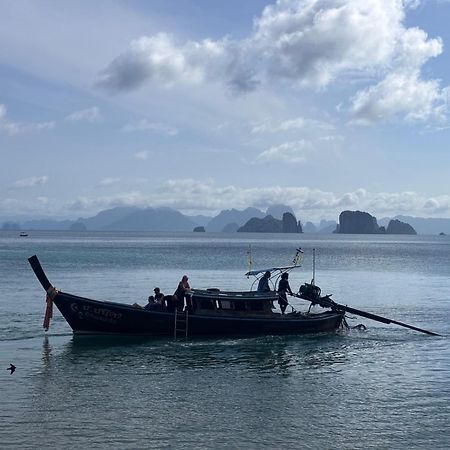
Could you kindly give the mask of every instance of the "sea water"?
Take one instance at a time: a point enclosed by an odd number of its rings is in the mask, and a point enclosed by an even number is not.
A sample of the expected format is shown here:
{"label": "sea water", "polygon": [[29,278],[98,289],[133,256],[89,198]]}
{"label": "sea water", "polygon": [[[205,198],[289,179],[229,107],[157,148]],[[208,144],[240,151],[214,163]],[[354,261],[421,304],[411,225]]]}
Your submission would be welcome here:
{"label": "sea water", "polygon": [[[292,448],[299,449],[450,449],[450,238],[446,236],[406,236],[227,234],[161,234],[30,232],[28,238],[5,230],[0,235],[0,449],[64,448],[69,449],[221,448],[226,449]],[[156,285],[166,294],[172,294],[184,273],[194,288],[249,289],[253,280],[243,276],[249,268],[249,252],[253,269],[290,265],[299,246],[304,250],[302,267],[290,273],[291,288],[297,290],[301,283],[312,280],[312,249],[316,249],[316,282],[334,301],[439,333],[442,337],[433,337],[392,324],[384,324],[349,315],[349,325],[365,324],[367,331],[354,330],[303,336],[262,336],[239,338],[192,338],[175,342],[169,338],[139,338],[75,337],[57,309],[48,334],[42,330],[45,293],[28,265],[27,257],[37,254],[51,282],[61,290],[95,299],[144,304]],[[6,370],[11,362],[18,368],[12,375]],[[299,301],[293,305],[299,310],[307,306]]]}

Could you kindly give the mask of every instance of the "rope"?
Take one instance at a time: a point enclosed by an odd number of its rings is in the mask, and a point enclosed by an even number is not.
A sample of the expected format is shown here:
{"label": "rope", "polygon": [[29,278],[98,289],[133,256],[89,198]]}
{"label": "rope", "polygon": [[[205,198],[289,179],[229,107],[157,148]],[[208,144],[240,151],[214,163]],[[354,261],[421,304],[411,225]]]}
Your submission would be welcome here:
{"label": "rope", "polygon": [[58,290],[54,287],[50,286],[46,294],[46,307],[43,325],[44,331],[48,331],[50,324],[50,322],[53,316],[53,301],[57,294],[58,294]]}

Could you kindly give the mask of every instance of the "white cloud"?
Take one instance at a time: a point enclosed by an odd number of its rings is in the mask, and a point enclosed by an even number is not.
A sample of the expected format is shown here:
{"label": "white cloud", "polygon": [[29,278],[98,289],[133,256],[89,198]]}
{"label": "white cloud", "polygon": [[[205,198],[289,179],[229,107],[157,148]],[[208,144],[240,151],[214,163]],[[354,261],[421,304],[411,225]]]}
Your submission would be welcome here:
{"label": "white cloud", "polygon": [[403,10],[401,0],[311,0],[303,1],[285,0],[266,7],[255,23],[255,43],[265,53],[269,72],[274,76],[292,79],[305,86],[324,87],[338,76],[348,71],[371,71],[388,63],[393,53],[396,33],[403,18]]}
{"label": "white cloud", "polygon": [[257,158],[258,161],[262,161],[269,162],[279,160],[290,163],[300,163],[305,161],[308,154],[311,150],[311,146],[310,142],[303,140],[297,141],[284,143],[280,145],[271,147],[267,150],[263,151]]}
{"label": "white cloud", "polygon": [[145,119],[143,119],[134,124],[128,124],[123,127],[123,131],[128,132],[132,132],[147,131],[160,133],[172,137],[178,135],[178,130],[174,127],[165,124],[159,123],[154,123],[149,121]]}
{"label": "white cloud", "polygon": [[425,121],[429,119],[445,120],[444,99],[439,89],[439,84],[436,80],[426,81],[420,80],[418,73],[411,72],[409,73],[391,73],[386,78],[376,85],[359,92],[355,96],[352,100],[351,112],[356,123],[369,124],[381,121],[386,121],[394,116],[402,117],[410,121]]}
{"label": "white cloud", "polygon": [[135,152],[134,157],[138,160],[146,160],[151,156],[151,152],[147,151],[140,151],[136,153]]}
{"label": "white cloud", "polygon": [[273,133],[294,130],[298,130],[304,128],[306,123],[305,119],[302,117],[297,117],[299,118],[292,119],[277,123],[267,120],[253,125],[251,129],[251,133],[255,134],[262,133]]}
{"label": "white cloud", "polygon": [[441,214],[447,214],[450,210],[450,195],[443,195],[436,197],[432,197],[425,200],[423,206],[424,210],[429,214],[434,214],[432,215]]}
{"label": "white cloud", "polygon": [[27,196],[27,199],[7,198],[0,198],[0,214],[7,216],[12,216],[26,214],[33,214],[46,215],[50,212],[49,205],[49,199],[45,197],[40,196],[35,198]]}
{"label": "white cloud", "polygon": [[97,186],[104,187],[105,187],[120,183],[120,178],[111,177],[107,177],[101,180],[100,180]]}
{"label": "white cloud", "polygon": [[446,89],[441,90],[439,80],[422,80],[420,72],[421,66],[430,58],[438,56],[442,51],[442,39],[429,39],[424,31],[416,28],[412,28],[404,31],[398,39],[397,51],[392,60],[392,68],[379,83],[369,87],[356,93],[352,100],[351,111],[355,121],[365,124],[383,121],[395,116],[404,118],[411,121],[444,120],[447,112],[446,107]]}
{"label": "white cloud", "polygon": [[70,115],[66,116],[65,120],[73,122],[78,122],[83,121],[92,123],[101,120],[102,117],[99,109],[97,106],[93,106],[93,107],[73,112]]}
{"label": "white cloud", "polygon": [[38,186],[46,184],[49,178],[49,177],[45,175],[43,176],[33,176],[28,178],[22,179],[20,179],[14,182],[12,186],[14,188],[25,188]]}
{"label": "white cloud", "polygon": [[188,42],[183,45],[178,45],[173,35],[165,33],[160,33],[153,36],[145,36],[131,42],[128,51],[116,57],[101,74],[98,84],[107,88],[115,90],[128,90],[140,87],[150,80],[168,88],[175,83],[198,84],[219,73],[219,67],[227,63],[229,58],[227,41],[214,41],[207,39],[200,42]]}
{"label": "white cloud", "polygon": [[411,215],[426,216],[438,214],[450,215],[450,195],[444,195],[433,198],[433,205],[426,196],[413,192],[387,193],[383,192],[373,193],[361,188],[354,191],[341,194],[296,186],[289,187],[273,186],[262,188],[240,188],[236,186],[217,186],[213,180],[200,181],[189,179],[169,180],[164,183],[155,195],[147,197],[148,204],[169,206],[183,210],[194,210],[209,213],[217,212],[223,209],[236,208],[241,209],[252,206],[264,209],[273,204],[282,203],[291,206],[300,218],[304,217],[317,219],[325,217],[333,217],[337,219],[340,212],[345,209],[366,211],[380,218],[387,215],[407,214]]}
{"label": "white cloud", "polygon": [[45,206],[49,204],[49,200],[48,197],[43,196],[39,196],[35,198],[38,205]]}
{"label": "white cloud", "polygon": [[96,197],[80,196],[75,200],[68,203],[63,207],[68,211],[75,212],[97,213],[98,211],[119,206],[130,206],[147,207],[152,206],[149,202],[148,197],[137,191],[133,191],[109,196],[102,196]]}
{"label": "white cloud", "polygon": [[307,119],[303,117],[298,117],[291,119],[287,119],[283,121],[279,121],[272,119],[268,119],[251,125],[251,134],[276,133],[284,133],[290,131],[297,131],[305,129],[311,130],[316,129],[321,131],[326,130],[330,131],[335,129],[334,125],[326,122],[311,119]]}
{"label": "white cloud", "polygon": [[0,199],[0,212],[7,214],[15,213],[19,209],[22,213],[27,212],[46,214],[50,211],[54,213],[69,212],[73,215],[82,214],[95,214],[101,210],[118,206],[127,206],[150,207],[167,206],[186,212],[203,213],[209,215],[217,214],[220,210],[233,208],[242,209],[252,206],[265,210],[271,205],[282,203],[290,206],[301,220],[319,220],[323,218],[331,218],[337,220],[340,212],[347,209],[367,211],[378,218],[403,214],[425,217],[450,217],[450,195],[428,197],[416,192],[401,192],[397,193],[379,192],[371,192],[361,188],[354,191],[339,194],[333,192],[299,186],[284,187],[275,185],[262,188],[243,188],[232,185],[220,186],[210,179],[200,181],[192,179],[171,179],[163,183],[152,193],[137,191],[124,192],[119,194],[91,197],[85,196],[69,202],[57,210],[55,201],[47,198],[34,199],[26,201],[10,198]]}
{"label": "white cloud", "polygon": [[40,132],[40,131],[53,129],[55,125],[54,122],[32,123],[19,123],[13,122],[7,119],[7,111],[5,105],[0,104],[0,132],[3,132],[8,135],[11,136],[17,135],[25,133]]}
{"label": "white cloud", "polygon": [[[366,87],[354,94],[351,110],[356,122],[370,122],[395,116],[418,120],[427,120],[436,116],[437,100],[442,94],[437,80],[424,80],[421,76],[421,68],[428,60],[441,54],[443,46],[440,38],[430,38],[420,28],[407,28],[404,24],[406,9],[418,7],[418,0],[278,0],[275,4],[266,6],[259,17],[255,19],[252,33],[245,39],[233,41],[229,38],[178,43],[174,36],[164,33],[143,37],[131,42],[129,49],[114,59],[102,73],[99,84],[113,90],[131,90],[148,83],[169,87],[175,84],[188,84],[201,85],[207,82],[224,83],[233,93],[248,92],[257,88],[260,83],[290,81],[300,86],[322,89],[335,82],[350,79],[365,80]],[[399,89],[405,84],[410,93],[419,97],[414,101],[404,101],[399,105],[390,105],[387,99],[399,96]],[[286,125],[291,129],[303,125],[298,121]]]}

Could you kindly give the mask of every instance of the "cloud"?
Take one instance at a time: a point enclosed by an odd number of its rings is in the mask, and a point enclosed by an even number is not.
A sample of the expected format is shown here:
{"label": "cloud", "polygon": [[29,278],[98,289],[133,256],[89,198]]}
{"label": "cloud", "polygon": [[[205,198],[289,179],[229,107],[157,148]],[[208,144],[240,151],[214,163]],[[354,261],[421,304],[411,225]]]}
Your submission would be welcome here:
{"label": "cloud", "polygon": [[446,212],[450,215],[450,196],[445,195],[434,199],[435,203],[433,207],[424,207],[428,199],[419,193],[411,192],[389,193],[372,193],[362,188],[341,194],[303,187],[295,186],[288,187],[272,186],[261,188],[241,188],[233,185],[225,186],[217,186],[212,179],[200,181],[191,179],[172,179],[163,183],[154,195],[147,197],[147,202],[152,205],[169,206],[183,210],[192,210],[208,212],[217,212],[223,209],[236,208],[241,209],[252,206],[264,209],[273,204],[279,204],[282,197],[284,204],[291,206],[300,216],[315,217],[336,217],[343,209],[364,210],[379,215],[380,219],[384,215],[394,215],[402,213],[422,215]]}
{"label": "cloud", "polygon": [[440,195],[442,196],[428,198],[424,202],[423,207],[426,212],[433,215],[440,214],[447,214],[450,209],[450,195]]}
{"label": "cloud", "polygon": [[134,124],[128,124],[123,127],[123,132],[132,132],[147,131],[160,133],[169,136],[175,136],[178,134],[178,130],[175,128],[166,124],[149,122],[147,119],[143,119]]}
{"label": "cloud", "polygon": [[311,119],[306,119],[302,117],[296,117],[298,118],[288,119],[283,121],[279,121],[268,119],[258,123],[254,123],[251,127],[251,134],[278,133],[284,133],[288,131],[296,131],[306,129],[316,129],[321,131],[326,130],[330,131],[335,129],[334,125],[324,122]]}
{"label": "cloud", "polygon": [[96,185],[100,187],[105,187],[120,183],[120,178],[108,177],[98,181],[100,182]]}
{"label": "cloud", "polygon": [[298,130],[304,128],[306,123],[305,119],[302,117],[297,117],[299,118],[292,119],[277,123],[273,123],[267,120],[263,122],[259,123],[253,125],[251,129],[251,133],[255,134],[264,133],[274,133],[292,130]]}
{"label": "cloud", "polygon": [[350,0],[346,1],[336,0],[325,0],[293,1],[278,1],[275,5],[267,6],[256,21],[254,40],[256,45],[265,52],[268,72],[277,77],[295,80],[304,86],[325,87],[338,76],[349,71],[369,71],[388,62],[393,52],[393,38],[403,17],[401,2],[394,0]]}
{"label": "cloud", "polygon": [[[350,110],[356,123],[367,123],[396,116],[418,120],[428,120],[442,112],[438,99],[442,94],[438,80],[424,80],[420,70],[428,60],[441,54],[443,50],[441,38],[431,38],[420,28],[407,28],[404,23],[407,9],[417,7],[419,2],[414,0],[279,0],[274,4],[267,6],[254,21],[252,31],[246,39],[236,40],[227,38],[179,43],[173,35],[165,33],[142,37],[131,42],[129,48],[115,59],[100,73],[98,84],[114,91],[129,91],[150,83],[169,88],[176,84],[201,86],[205,83],[220,83],[235,94],[251,92],[262,85],[290,82],[301,87],[323,89],[337,82],[356,80],[365,80],[365,87],[354,93]],[[400,105],[388,104],[390,96],[398,97],[402,85],[413,95],[419,95],[415,101],[403,101]],[[299,122],[290,126],[302,126]]]}
{"label": "cloud", "polygon": [[217,185],[213,179],[198,180],[190,179],[170,179],[158,186],[154,192],[142,192],[138,190],[111,195],[79,197],[57,208],[54,200],[45,198],[24,200],[10,198],[0,199],[0,211],[5,215],[12,214],[19,210],[23,212],[38,212],[42,214],[68,212],[73,215],[84,214],[96,214],[101,210],[121,206],[154,207],[162,206],[171,207],[187,213],[202,213],[208,215],[216,215],[220,210],[233,208],[242,209],[252,206],[265,210],[272,205],[282,203],[290,206],[301,220],[319,220],[323,218],[331,218],[336,220],[343,210],[360,210],[369,212],[379,218],[403,214],[424,217],[450,217],[450,195],[445,194],[431,197],[415,192],[408,191],[396,193],[382,192],[371,192],[362,188],[349,192],[339,193],[299,186],[269,186],[262,188],[244,188],[231,185],[223,186]]}
{"label": "cloud", "polygon": [[95,213],[101,210],[121,206],[129,206],[148,207],[152,205],[148,202],[148,197],[137,191],[133,191],[114,195],[112,196],[101,196],[93,198],[86,196],[81,196],[63,206],[66,211],[80,213],[78,212]]}
{"label": "cloud", "polygon": [[284,143],[280,145],[271,147],[267,150],[263,151],[257,158],[258,161],[269,162],[279,160],[290,163],[300,163],[305,161],[308,153],[312,150],[310,142],[303,140],[297,141]]}
{"label": "cloud", "polygon": [[202,83],[208,75],[208,70],[215,72],[217,66],[222,59],[227,56],[226,46],[219,41],[205,40],[201,42],[188,42],[180,47],[176,42],[174,36],[166,33],[160,33],[149,37],[145,36],[131,42],[128,50],[114,59],[104,71],[100,74],[99,85],[113,90],[129,90],[137,88],[149,81],[168,87],[175,83]]}
{"label": "cloud", "polygon": [[420,68],[428,59],[438,56],[442,51],[442,39],[429,39],[425,32],[416,28],[406,30],[398,40],[397,52],[392,59],[393,68],[380,82],[356,93],[352,100],[351,112],[356,121],[365,124],[386,120],[393,116],[403,117],[410,121],[425,121],[430,119],[445,120],[446,110],[446,89],[441,89],[438,80],[421,80]]}
{"label": "cloud", "polygon": [[403,117],[409,121],[424,121],[431,119],[444,121],[446,109],[444,98],[439,88],[439,84],[436,80],[426,81],[420,80],[418,73],[391,73],[386,78],[376,85],[359,92],[353,97],[351,109],[354,122],[366,125],[382,121],[386,121],[392,117]]}
{"label": "cloud", "polygon": [[45,130],[49,130],[54,128],[55,126],[54,122],[32,123],[19,123],[13,122],[7,119],[6,115],[7,111],[5,105],[0,104],[0,133],[3,132],[9,136],[13,136],[26,133],[39,132]]}
{"label": "cloud", "polygon": [[135,153],[134,156],[137,160],[146,160],[151,156],[151,152],[147,151],[142,151]]}
{"label": "cloud", "polygon": [[45,175],[43,176],[33,176],[28,178],[22,179],[20,179],[14,182],[12,186],[14,188],[25,188],[38,186],[46,184],[49,178],[49,177]]}
{"label": "cloud", "polygon": [[35,198],[38,205],[45,206],[49,204],[49,200],[48,197],[43,196],[39,196]]}
{"label": "cloud", "polygon": [[11,216],[27,214],[34,214],[45,215],[50,212],[49,205],[49,199],[45,197],[40,196],[35,198],[27,196],[27,199],[7,198],[0,198],[0,214],[7,216]]}
{"label": "cloud", "polygon": [[99,121],[102,117],[100,111],[98,107],[95,106],[93,107],[82,110],[76,111],[65,117],[66,121],[74,122],[78,122],[82,121],[91,123]]}

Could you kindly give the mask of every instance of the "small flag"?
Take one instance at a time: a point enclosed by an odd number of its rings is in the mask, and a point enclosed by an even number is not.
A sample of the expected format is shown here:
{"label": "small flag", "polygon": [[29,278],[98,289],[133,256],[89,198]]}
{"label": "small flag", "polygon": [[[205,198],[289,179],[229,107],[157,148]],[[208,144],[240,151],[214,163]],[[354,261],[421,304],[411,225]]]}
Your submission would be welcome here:
{"label": "small flag", "polygon": [[298,248],[297,247],[295,256],[293,260],[293,264],[296,266],[297,265],[301,262],[302,255],[304,252],[300,249],[302,248]]}

